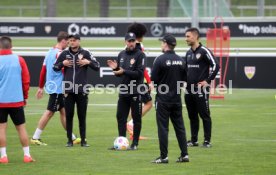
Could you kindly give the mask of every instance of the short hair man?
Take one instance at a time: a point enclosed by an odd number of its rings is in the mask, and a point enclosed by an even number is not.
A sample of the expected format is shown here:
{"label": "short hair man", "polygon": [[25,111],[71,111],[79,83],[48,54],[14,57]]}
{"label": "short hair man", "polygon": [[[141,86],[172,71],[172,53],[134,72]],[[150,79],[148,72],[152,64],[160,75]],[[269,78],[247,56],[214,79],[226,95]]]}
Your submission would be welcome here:
{"label": "short hair man", "polygon": [[12,41],[10,37],[6,36],[2,36],[0,39],[0,102],[0,151],[1,155],[0,159],[0,163],[9,163],[8,157],[6,151],[6,133],[8,114],[10,116],[17,130],[24,153],[24,157],[23,162],[28,163],[35,161],[31,156],[29,150],[28,135],[26,130],[25,121],[24,106],[26,105],[26,101],[28,97],[28,94],[30,79],[28,68],[23,58],[17,55],[12,53]]}
{"label": "short hair man", "polygon": [[189,147],[198,146],[199,119],[198,114],[201,118],[203,122],[204,134],[204,138],[203,147],[207,148],[211,148],[211,133],[212,123],[210,115],[209,100],[209,85],[216,76],[219,70],[219,66],[217,63],[217,61],[211,51],[200,43],[199,40],[200,34],[198,28],[191,28],[186,31],[185,35],[185,39],[187,43],[191,47],[186,54],[185,59],[187,66],[187,84],[185,98],[186,106],[188,114],[190,121],[191,135],[191,139],[187,143]]}

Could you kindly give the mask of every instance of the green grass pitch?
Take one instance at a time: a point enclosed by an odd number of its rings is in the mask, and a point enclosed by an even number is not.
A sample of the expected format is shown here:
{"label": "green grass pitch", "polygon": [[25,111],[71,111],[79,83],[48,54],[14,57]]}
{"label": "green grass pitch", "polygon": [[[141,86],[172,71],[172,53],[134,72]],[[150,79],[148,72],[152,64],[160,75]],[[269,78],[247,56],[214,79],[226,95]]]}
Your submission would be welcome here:
{"label": "green grass pitch", "polygon": [[[275,116],[276,112],[275,90],[246,90],[234,89],[232,94],[226,95],[224,100],[210,100],[213,123],[213,136],[212,140],[213,146],[211,149],[197,148],[189,148],[190,162],[183,164],[174,163],[180,152],[177,143],[172,125],[170,123],[169,146],[169,159],[170,161],[168,165],[159,165],[151,164],[150,161],[158,156],[159,152],[156,123],[155,118],[155,111],[153,108],[143,119],[142,135],[151,138],[148,140],[140,140],[139,151],[110,151],[106,149],[111,146],[117,134],[117,128],[115,115],[116,111],[117,94],[112,95],[102,94],[91,94],[89,97],[89,105],[87,115],[87,139],[91,147],[87,148],[83,148],[76,144],[73,148],[65,148],[66,138],[66,133],[62,128],[57,114],[51,119],[42,135],[42,139],[49,144],[46,146],[39,146],[31,145],[31,153],[37,161],[31,164],[26,164],[22,163],[23,153],[14,127],[10,119],[7,134],[7,152],[9,157],[10,163],[6,165],[0,165],[0,174],[19,175],[39,174],[43,175],[80,174],[95,174],[99,175],[106,174],[150,174],[148,175],[164,174],[168,175],[175,174],[214,175],[273,175],[276,171],[275,165],[276,159],[276,142],[275,138],[276,134],[275,126],[276,120]],[[27,107],[25,109],[27,124],[27,128],[30,138],[36,128],[37,123],[41,115],[45,110],[48,97],[46,94],[42,100],[36,100],[34,96],[37,88],[31,88]],[[183,114],[188,138],[190,137],[189,126],[189,121],[187,115],[186,108],[183,106]],[[78,122],[75,115],[74,126],[74,132],[78,134]],[[201,125],[199,140],[201,142],[203,138]]]}
{"label": "green grass pitch", "polygon": [[[275,40],[273,39],[231,39],[230,43],[230,47],[235,48],[249,48],[253,47],[262,48],[270,48],[274,46],[275,44]],[[84,47],[124,47],[124,38],[120,39],[116,39],[100,38],[102,39],[94,38],[81,38],[81,45]],[[16,47],[50,47],[56,44],[56,39],[54,38],[51,39],[49,38],[29,39],[15,38],[13,40],[13,46]],[[149,47],[153,47],[160,48],[161,43],[159,42],[157,38],[153,39],[145,38],[143,42],[145,46],[145,48]],[[177,39],[177,47],[175,48],[186,48],[188,47],[185,41],[184,42],[184,37],[180,37],[178,38]],[[206,40],[202,37],[202,43],[206,45]]]}
{"label": "green grass pitch", "polygon": [[[10,119],[7,131],[7,151],[10,163],[6,165],[0,165],[0,174],[7,175],[66,175],[77,174],[86,175],[90,174],[97,175],[131,174],[136,175],[154,175],[158,174],[171,175],[177,174],[186,175],[274,175],[276,171],[275,163],[276,159],[276,131],[275,127],[276,119],[276,103],[275,98],[276,90],[248,90],[234,89],[232,94],[226,95],[224,100],[210,100],[213,123],[213,136],[212,141],[213,145],[212,149],[194,148],[189,148],[190,163],[184,164],[176,164],[175,160],[179,155],[179,150],[172,125],[170,123],[169,148],[169,165],[154,165],[149,162],[159,155],[159,150],[155,114],[155,109],[151,110],[143,119],[142,135],[151,138],[140,142],[139,151],[108,151],[107,148],[111,146],[117,134],[116,113],[117,94],[112,95],[102,94],[90,94],[89,99],[89,105],[87,115],[87,139],[91,147],[83,148],[77,145],[71,149],[65,148],[66,134],[61,125],[58,114],[53,117],[42,134],[42,138],[49,146],[37,146],[31,145],[31,153],[37,161],[32,164],[23,164],[23,152],[15,129]],[[34,96],[37,88],[33,87],[30,91],[28,105],[25,109],[29,138],[33,135],[40,117],[46,108],[48,98],[47,94],[42,100],[36,100]],[[52,47],[55,43],[55,39],[22,39],[14,38],[13,47]],[[117,47],[124,46],[123,40],[97,39],[83,39],[81,44],[85,47]],[[274,46],[274,40],[243,40],[231,40],[231,47],[270,47]],[[160,42],[156,39],[145,39],[144,43],[146,47],[160,47]],[[185,106],[183,108],[183,114],[188,138],[190,138],[189,122]],[[74,132],[79,135],[77,117],[75,115]],[[179,38],[178,47],[187,47],[183,38]],[[203,136],[201,123],[199,141],[202,142]]]}

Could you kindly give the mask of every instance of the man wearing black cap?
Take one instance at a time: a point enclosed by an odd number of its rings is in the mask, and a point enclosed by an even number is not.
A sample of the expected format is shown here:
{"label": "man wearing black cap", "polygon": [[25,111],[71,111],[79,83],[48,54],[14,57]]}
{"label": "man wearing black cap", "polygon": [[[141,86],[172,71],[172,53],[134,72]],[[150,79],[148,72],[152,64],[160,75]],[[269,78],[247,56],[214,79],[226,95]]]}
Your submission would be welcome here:
{"label": "man wearing black cap", "polygon": [[126,126],[128,114],[130,109],[132,114],[134,124],[134,128],[133,141],[129,149],[132,150],[137,150],[138,143],[142,124],[141,119],[142,112],[141,93],[141,86],[143,86],[144,72],[144,63],[145,55],[143,52],[136,48],[136,37],[134,33],[127,33],[125,36],[126,49],[120,52],[116,61],[112,60],[107,61],[108,66],[113,69],[114,75],[120,77],[121,81],[119,87],[119,98],[117,108],[117,114],[116,114],[118,125],[119,136],[123,136],[126,137]]}
{"label": "man wearing black cap", "polygon": [[56,71],[60,71],[63,67],[64,69],[63,91],[65,98],[66,124],[67,134],[68,141],[66,145],[68,147],[73,147],[72,134],[73,126],[73,122],[75,103],[77,104],[77,111],[79,122],[79,127],[81,139],[81,147],[89,147],[86,141],[86,115],[88,100],[89,88],[87,82],[87,72],[88,66],[94,70],[99,70],[100,65],[89,51],[84,49],[80,45],[80,36],[77,34],[74,35],[69,35],[69,48],[63,51],[58,58],[53,68]]}
{"label": "man wearing black cap", "polygon": [[185,72],[185,63],[183,59],[175,53],[174,49],[176,45],[176,40],[174,36],[170,34],[166,34],[163,38],[159,39],[162,41],[161,46],[163,54],[156,58],[153,65],[152,74],[151,78],[153,82],[157,85],[157,92],[155,104],[156,112],[156,116],[158,131],[160,153],[160,157],[159,157],[152,161],[152,163],[168,163],[168,134],[169,118],[170,118],[174,127],[176,135],[181,152],[180,156],[175,162],[189,162],[189,159],[187,150],[186,135],[182,113],[181,87],[184,83],[186,73]]}
{"label": "man wearing black cap", "polygon": [[[148,90],[148,92],[144,94],[141,95],[142,103],[143,103],[142,112],[142,119],[144,115],[149,112],[153,105],[152,103],[151,90],[154,89],[153,85],[151,82],[151,80],[147,69],[145,68],[144,73],[144,83]],[[147,29],[145,25],[141,23],[134,22],[128,26],[127,32],[129,33],[130,32],[135,34],[136,36],[136,48],[144,52],[144,46],[142,43],[144,37],[147,32]],[[133,121],[131,115],[131,114],[128,116],[132,119],[127,122],[127,130],[130,135],[130,139],[133,139]],[[139,140],[147,139],[146,137],[140,136]],[[146,59],[145,62],[145,67],[146,67],[147,61]]]}

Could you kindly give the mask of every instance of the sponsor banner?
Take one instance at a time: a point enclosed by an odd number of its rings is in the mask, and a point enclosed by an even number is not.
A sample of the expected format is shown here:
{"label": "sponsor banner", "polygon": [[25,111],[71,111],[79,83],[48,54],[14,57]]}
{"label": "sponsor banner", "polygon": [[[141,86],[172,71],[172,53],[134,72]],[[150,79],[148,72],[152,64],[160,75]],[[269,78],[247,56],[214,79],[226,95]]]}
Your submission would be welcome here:
{"label": "sponsor banner", "polygon": [[[231,37],[276,37],[276,22],[225,22],[224,25],[224,27],[229,28]],[[200,32],[204,35],[202,36],[206,36],[206,33],[209,28],[214,28],[213,23],[201,22],[200,24],[199,22]],[[217,24],[218,29],[219,28],[221,27],[220,24]]]}
{"label": "sponsor banner", "polygon": [[[226,85],[228,86],[229,80],[232,80],[232,87],[237,88],[265,88],[276,89],[276,82],[272,77],[271,81],[268,77],[275,68],[276,63],[276,59],[273,57],[230,57],[229,64],[226,79]],[[106,65],[107,59],[116,59],[113,57],[99,57],[96,59],[100,62],[101,66],[100,71],[96,72],[90,69],[89,68],[88,75],[89,73],[88,83],[93,85],[100,84],[106,85],[111,84],[119,85],[119,78],[114,76],[112,70]],[[43,62],[44,57],[34,56],[24,56],[29,69],[31,76],[31,86],[38,86],[40,69]],[[151,70],[155,57],[148,57],[146,63],[147,70],[151,75]],[[172,62],[167,62],[168,65],[173,64]]]}
{"label": "sponsor banner", "polygon": [[[83,37],[122,37],[125,35],[127,28],[130,23],[46,23],[14,23],[0,22],[0,35],[18,36],[41,37],[52,37],[56,36],[59,31],[66,31],[70,34],[74,34],[78,33]],[[179,23],[144,23],[149,30],[146,36],[151,37],[159,37],[166,33],[171,33],[177,36],[184,36],[185,31],[190,27],[190,23],[177,22]]]}
{"label": "sponsor banner", "polygon": [[[0,35],[4,35],[26,37],[55,37],[59,31],[66,31],[71,34],[79,33],[83,37],[122,37],[124,36],[128,26],[131,23],[121,22],[115,23],[87,22],[88,23],[81,22],[77,23],[59,22],[53,22],[55,23],[47,22],[35,22],[37,23],[27,22],[24,23],[20,22],[0,22]],[[276,22],[225,22],[224,25],[230,29],[231,33],[231,37],[276,37]],[[185,32],[190,26],[191,28],[191,23],[183,21],[185,22],[145,22],[144,24],[147,26],[148,30],[146,37],[159,37],[166,33],[170,33],[178,37],[184,37]],[[212,22],[200,22],[199,25],[202,36],[206,36],[207,29],[214,27]]]}

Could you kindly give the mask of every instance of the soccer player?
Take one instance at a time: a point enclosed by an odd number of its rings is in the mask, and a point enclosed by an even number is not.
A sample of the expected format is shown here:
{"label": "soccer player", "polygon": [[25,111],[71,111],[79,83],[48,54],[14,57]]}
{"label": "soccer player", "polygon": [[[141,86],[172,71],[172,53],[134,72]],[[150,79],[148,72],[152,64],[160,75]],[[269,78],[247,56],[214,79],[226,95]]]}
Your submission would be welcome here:
{"label": "soccer player", "polygon": [[[53,71],[53,66],[57,59],[60,53],[67,47],[68,43],[68,36],[69,36],[67,32],[62,31],[57,34],[57,44],[52,48],[48,52],[45,57],[42,68],[40,73],[39,88],[36,94],[37,99],[41,99],[43,96],[43,88],[45,84],[45,91],[49,94],[49,99],[47,109],[41,117],[38,123],[37,129],[36,129],[32,138],[30,141],[32,144],[39,145],[48,145],[42,141],[40,137],[47,124],[54,115],[57,110],[60,114],[60,119],[61,123],[66,131],[66,121],[64,103],[64,96],[62,93],[62,86],[63,74],[61,71],[57,72]],[[72,139],[75,144],[80,143],[80,138],[76,138],[76,136],[72,133]],[[46,77],[46,83],[44,82]]]}
{"label": "soccer player", "polygon": [[87,71],[89,67],[94,70],[98,71],[100,67],[99,63],[88,50],[84,49],[80,46],[80,37],[77,33],[73,35],[69,35],[69,48],[63,51],[59,56],[53,68],[55,71],[59,71],[64,67],[64,85],[65,101],[66,123],[67,135],[68,141],[65,147],[72,147],[73,145],[72,135],[73,125],[73,120],[75,107],[75,103],[77,106],[77,111],[79,122],[79,128],[81,139],[81,147],[89,147],[86,140],[86,117],[88,101],[89,90],[87,85]]}
{"label": "soccer player", "polygon": [[25,121],[24,106],[26,105],[26,101],[28,97],[29,86],[30,82],[30,78],[28,68],[23,58],[17,55],[12,53],[12,41],[10,37],[6,36],[2,36],[0,39],[0,152],[1,156],[0,159],[0,163],[9,163],[8,157],[6,151],[6,133],[8,116],[9,114],[14,124],[19,136],[21,144],[23,148],[24,154],[23,162],[28,163],[35,161],[30,155],[28,139],[28,135],[26,130]]}
{"label": "soccer player", "polygon": [[182,113],[182,105],[180,89],[180,85],[184,84],[185,76],[186,76],[185,69],[185,63],[183,59],[175,53],[174,49],[176,45],[176,40],[174,36],[170,34],[166,34],[160,40],[162,41],[161,46],[164,53],[156,58],[153,65],[152,74],[151,78],[153,82],[157,85],[157,92],[155,105],[156,111],[156,116],[158,131],[160,153],[160,157],[159,157],[152,161],[152,163],[157,163],[157,164],[169,162],[168,155],[168,145],[169,119],[171,119],[176,135],[178,142],[179,147],[181,151],[180,157],[175,162],[189,162],[186,139],[186,135],[184,123]]}
{"label": "soccer player", "polygon": [[[144,94],[141,95],[141,99],[143,104],[144,104],[142,110],[142,118],[152,107],[152,98],[150,93],[153,88],[150,77],[147,70],[145,68],[144,73],[144,82],[148,90],[148,92]],[[142,43],[144,35],[147,33],[147,29],[145,25],[141,23],[137,23],[135,22],[128,26],[128,28],[127,32],[129,33],[130,32],[134,33],[136,36],[136,49],[141,50],[143,53],[144,51],[144,47]],[[127,131],[129,132],[131,141],[133,138],[133,120],[131,117],[131,119],[127,124]],[[142,139],[146,139],[146,137],[144,137],[140,136],[140,140]]]}
{"label": "soccer player", "polygon": [[190,121],[191,135],[191,139],[187,143],[189,147],[198,146],[199,119],[198,114],[201,118],[203,122],[204,134],[204,138],[203,147],[210,148],[211,146],[211,135],[212,123],[210,115],[209,100],[209,85],[216,76],[220,68],[214,56],[210,50],[204,46],[199,42],[199,38],[200,34],[198,28],[191,28],[186,31],[185,35],[185,39],[188,45],[192,47],[187,52],[185,58],[187,65],[187,84],[185,98],[186,106],[188,114]]}
{"label": "soccer player", "polygon": [[125,42],[126,46],[125,50],[120,52],[116,61],[112,60],[107,61],[108,66],[113,70],[114,75],[120,77],[119,94],[119,98],[117,108],[117,114],[116,114],[118,126],[119,136],[126,137],[126,129],[127,119],[130,109],[132,114],[134,125],[133,141],[129,149],[132,150],[137,150],[142,123],[141,118],[142,113],[142,109],[141,96],[138,89],[140,85],[143,85],[144,74],[144,63],[145,55],[143,52],[136,48],[136,37],[134,33],[127,33],[125,36]]}

